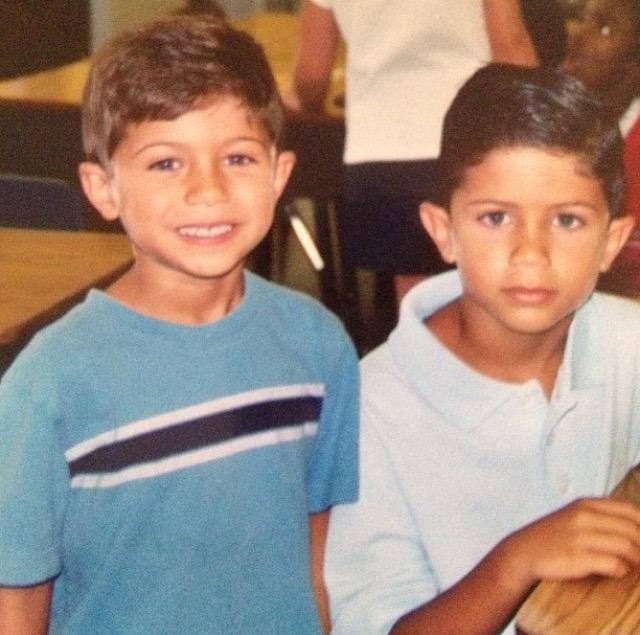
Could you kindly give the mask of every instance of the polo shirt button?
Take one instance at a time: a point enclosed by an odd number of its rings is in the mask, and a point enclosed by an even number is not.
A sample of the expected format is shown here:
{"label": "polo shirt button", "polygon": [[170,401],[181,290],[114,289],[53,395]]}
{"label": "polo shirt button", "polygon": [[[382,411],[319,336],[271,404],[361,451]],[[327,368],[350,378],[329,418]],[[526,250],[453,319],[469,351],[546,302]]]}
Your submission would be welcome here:
{"label": "polo shirt button", "polygon": [[563,495],[567,494],[569,490],[571,484],[569,479],[565,476],[564,476],[559,479],[557,484],[559,493]]}
{"label": "polo shirt button", "polygon": [[532,396],[529,392],[525,393],[520,393],[518,396],[518,400],[521,405],[526,405],[530,403]]}

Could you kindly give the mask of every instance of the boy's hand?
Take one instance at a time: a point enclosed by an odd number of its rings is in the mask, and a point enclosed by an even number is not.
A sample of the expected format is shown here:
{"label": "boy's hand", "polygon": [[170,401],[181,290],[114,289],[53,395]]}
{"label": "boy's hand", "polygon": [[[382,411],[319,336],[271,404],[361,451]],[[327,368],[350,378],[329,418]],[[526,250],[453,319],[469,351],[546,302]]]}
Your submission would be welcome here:
{"label": "boy's hand", "polygon": [[513,617],[515,612],[540,580],[565,580],[582,578],[594,574],[621,578],[633,567],[640,566],[640,507],[627,502],[601,498],[579,500],[511,534],[496,546],[478,565],[456,584],[430,601],[401,618],[392,629],[393,635],[424,633],[468,633],[489,634],[502,631]]}
{"label": "boy's hand", "polygon": [[496,549],[508,564],[508,576],[517,588],[526,588],[543,579],[554,580],[564,580],[581,578],[594,574],[612,577],[623,577],[634,567],[640,566],[640,507],[627,502],[601,498],[578,500],[510,535]]}

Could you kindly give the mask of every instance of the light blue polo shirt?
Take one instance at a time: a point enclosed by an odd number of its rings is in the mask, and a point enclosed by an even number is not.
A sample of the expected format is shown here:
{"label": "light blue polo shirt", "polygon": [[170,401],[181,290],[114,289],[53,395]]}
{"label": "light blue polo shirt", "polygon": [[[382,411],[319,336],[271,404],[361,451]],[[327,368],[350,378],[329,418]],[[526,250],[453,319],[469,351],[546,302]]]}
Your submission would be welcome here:
{"label": "light blue polo shirt", "polygon": [[361,478],[359,502],[334,509],[330,526],[326,571],[336,635],[385,634],[400,617],[442,592],[471,570],[496,543],[518,528],[576,498],[606,493],[637,462],[640,444],[640,401],[636,367],[640,359],[640,307],[629,301],[597,294],[578,311],[570,330],[565,355],[551,399],[547,399],[538,381],[510,384],[484,376],[453,355],[424,327],[423,319],[462,293],[458,272],[450,272],[423,282],[405,298],[398,326],[385,344],[362,361]]}

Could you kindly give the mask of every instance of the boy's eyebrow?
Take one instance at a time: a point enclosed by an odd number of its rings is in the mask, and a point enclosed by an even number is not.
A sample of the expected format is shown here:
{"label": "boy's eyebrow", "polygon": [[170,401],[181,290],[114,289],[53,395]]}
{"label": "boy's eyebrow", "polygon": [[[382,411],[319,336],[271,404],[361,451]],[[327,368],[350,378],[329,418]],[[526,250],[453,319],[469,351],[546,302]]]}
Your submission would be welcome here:
{"label": "boy's eyebrow", "polygon": [[496,198],[485,198],[481,199],[474,199],[467,203],[472,205],[479,204],[495,204],[509,206],[516,206],[518,203],[511,202],[504,200]]}
{"label": "boy's eyebrow", "polygon": [[[505,200],[494,198],[484,198],[482,199],[475,199],[467,202],[466,206],[485,205],[492,205],[506,207],[517,208],[522,206],[517,202],[510,202]],[[551,205],[553,207],[581,207],[590,209],[596,211],[600,209],[598,206],[585,201],[577,200],[569,200],[567,201],[556,202]]]}
{"label": "boy's eyebrow", "polygon": [[[172,141],[159,140],[157,141],[153,141],[146,144],[135,150],[132,156],[137,156],[147,150],[159,146],[180,147],[188,144],[182,143],[184,142],[174,140]],[[223,145],[228,145],[240,142],[249,142],[256,143],[268,150],[272,145],[271,141],[266,142],[258,137],[241,136],[223,141]]]}

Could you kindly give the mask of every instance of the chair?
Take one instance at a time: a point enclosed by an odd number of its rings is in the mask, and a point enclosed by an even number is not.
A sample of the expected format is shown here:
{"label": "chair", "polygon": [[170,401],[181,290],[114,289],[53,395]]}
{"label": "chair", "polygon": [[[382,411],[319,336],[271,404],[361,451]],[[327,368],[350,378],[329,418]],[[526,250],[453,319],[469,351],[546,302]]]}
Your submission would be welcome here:
{"label": "chair", "polygon": [[0,225],[5,226],[39,229],[78,230],[84,228],[84,202],[79,192],[63,180],[54,178],[11,175],[0,175]]}
{"label": "chair", "polygon": [[[316,235],[314,243],[323,261],[323,266],[314,265],[319,277],[321,299],[324,304],[342,317],[344,313],[344,305],[339,282],[342,274],[335,265],[338,248],[331,229],[332,217],[336,215],[342,188],[342,156],[345,132],[343,119],[323,116],[313,118],[290,116],[287,122],[283,147],[296,153],[296,164],[278,207],[275,227],[270,238],[261,245],[255,261],[255,269],[266,277],[271,277],[275,263],[273,256],[277,249],[273,243],[285,243],[291,228],[298,239],[306,230],[300,226],[301,220],[296,210],[295,200],[299,198],[311,199]],[[310,255],[303,241],[305,252]]]}

